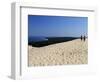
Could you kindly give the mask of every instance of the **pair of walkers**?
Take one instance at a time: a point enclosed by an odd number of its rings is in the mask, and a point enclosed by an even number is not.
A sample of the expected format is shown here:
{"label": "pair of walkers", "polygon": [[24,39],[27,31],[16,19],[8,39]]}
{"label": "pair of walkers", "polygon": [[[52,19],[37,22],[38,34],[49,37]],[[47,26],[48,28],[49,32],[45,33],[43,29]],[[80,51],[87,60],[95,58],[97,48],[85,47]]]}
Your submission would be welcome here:
{"label": "pair of walkers", "polygon": [[84,35],[83,37],[81,34],[81,41],[85,41],[86,40],[86,36]]}

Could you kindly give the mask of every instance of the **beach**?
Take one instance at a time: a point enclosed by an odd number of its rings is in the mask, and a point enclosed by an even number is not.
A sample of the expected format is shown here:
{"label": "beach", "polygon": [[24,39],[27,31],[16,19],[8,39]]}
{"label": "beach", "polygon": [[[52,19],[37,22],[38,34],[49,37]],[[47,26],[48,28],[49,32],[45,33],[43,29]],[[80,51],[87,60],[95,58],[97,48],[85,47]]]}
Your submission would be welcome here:
{"label": "beach", "polygon": [[50,45],[42,47],[33,47],[28,45],[28,66],[46,66],[61,65],[70,65],[75,64],[73,65],[82,64],[87,64],[88,62],[88,39],[85,40],[87,41],[82,41],[79,39],[74,39],[76,40],[68,41],[64,42]]}

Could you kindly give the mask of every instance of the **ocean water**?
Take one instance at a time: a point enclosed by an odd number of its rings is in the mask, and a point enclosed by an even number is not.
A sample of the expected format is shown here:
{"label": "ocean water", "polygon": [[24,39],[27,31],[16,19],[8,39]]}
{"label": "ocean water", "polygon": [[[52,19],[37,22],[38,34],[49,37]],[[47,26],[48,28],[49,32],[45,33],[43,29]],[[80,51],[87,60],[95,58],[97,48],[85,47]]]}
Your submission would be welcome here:
{"label": "ocean water", "polygon": [[38,42],[42,41],[46,41],[49,40],[45,37],[37,36],[39,37],[34,37],[30,36],[32,37],[28,37],[28,42]]}
{"label": "ocean water", "polygon": [[39,36],[30,36],[32,37],[28,37],[28,42],[30,43],[31,42],[35,42],[48,41],[68,41],[79,38],[77,37],[45,37],[41,36],[43,37]]}

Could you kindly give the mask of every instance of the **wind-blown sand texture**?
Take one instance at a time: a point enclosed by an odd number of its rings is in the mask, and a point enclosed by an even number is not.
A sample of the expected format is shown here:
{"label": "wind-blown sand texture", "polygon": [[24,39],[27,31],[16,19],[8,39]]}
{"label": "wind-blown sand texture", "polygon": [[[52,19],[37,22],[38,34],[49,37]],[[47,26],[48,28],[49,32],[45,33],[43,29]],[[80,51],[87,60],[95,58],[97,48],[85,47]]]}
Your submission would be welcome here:
{"label": "wind-blown sand texture", "polygon": [[71,41],[65,42],[54,44],[48,46],[42,47],[37,48],[37,47],[28,46],[28,65],[31,66],[42,66],[55,65],[59,65],[74,64],[87,64],[88,62],[88,41],[86,40],[85,42],[80,40],[81,39],[75,39],[77,40],[73,40]]}

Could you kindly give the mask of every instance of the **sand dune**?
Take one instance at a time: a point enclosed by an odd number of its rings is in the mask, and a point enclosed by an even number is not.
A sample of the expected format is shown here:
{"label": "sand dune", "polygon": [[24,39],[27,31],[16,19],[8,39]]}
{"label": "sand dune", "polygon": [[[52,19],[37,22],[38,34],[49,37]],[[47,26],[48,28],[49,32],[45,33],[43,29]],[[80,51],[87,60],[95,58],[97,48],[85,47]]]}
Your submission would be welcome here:
{"label": "sand dune", "polygon": [[30,46],[28,46],[28,61],[29,59],[28,65],[31,66],[42,66],[55,65],[59,65],[74,64],[87,64],[88,62],[88,44],[87,39],[85,42],[80,40],[81,39],[77,39],[75,40],[66,42],[60,43],[55,44],[43,47],[38,48]]}

